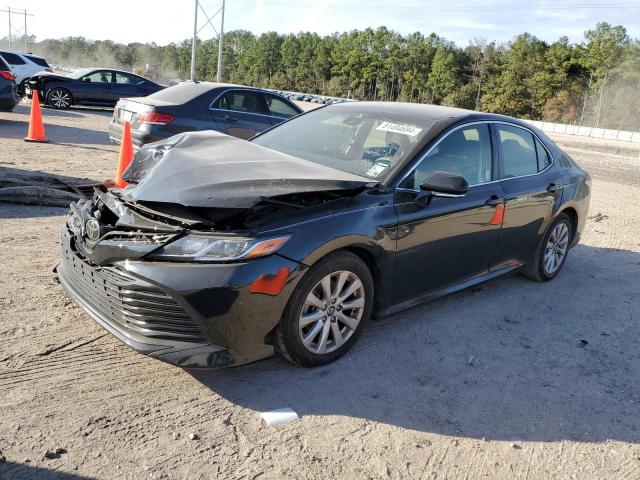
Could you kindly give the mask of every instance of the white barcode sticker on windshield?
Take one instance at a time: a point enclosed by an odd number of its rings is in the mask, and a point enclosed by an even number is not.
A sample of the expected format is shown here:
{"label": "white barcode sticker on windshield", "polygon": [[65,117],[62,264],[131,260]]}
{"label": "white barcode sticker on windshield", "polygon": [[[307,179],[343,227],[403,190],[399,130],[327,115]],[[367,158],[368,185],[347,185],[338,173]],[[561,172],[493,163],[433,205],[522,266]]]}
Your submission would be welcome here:
{"label": "white barcode sticker on windshield", "polygon": [[377,128],[377,130],[387,131],[406,135],[411,136],[415,136],[423,130],[415,126],[402,124],[398,124],[384,121]]}
{"label": "white barcode sticker on windshield", "polygon": [[366,173],[367,176],[372,177],[377,177],[388,168],[386,165],[376,164],[371,167]]}

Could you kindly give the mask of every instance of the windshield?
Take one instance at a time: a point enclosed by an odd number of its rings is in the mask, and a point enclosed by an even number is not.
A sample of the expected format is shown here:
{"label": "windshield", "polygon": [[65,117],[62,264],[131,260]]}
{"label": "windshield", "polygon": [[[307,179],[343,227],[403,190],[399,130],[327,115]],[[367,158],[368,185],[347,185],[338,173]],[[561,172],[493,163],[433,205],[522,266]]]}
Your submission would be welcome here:
{"label": "windshield", "polygon": [[380,181],[384,180],[393,167],[412,157],[421,144],[429,126],[418,124],[415,119],[372,109],[361,109],[350,107],[325,107],[305,114],[268,131],[252,140],[256,144],[320,164]]}
{"label": "windshield", "polygon": [[89,73],[93,71],[94,70],[88,69],[79,69],[66,75],[67,77],[75,79],[79,79]]}

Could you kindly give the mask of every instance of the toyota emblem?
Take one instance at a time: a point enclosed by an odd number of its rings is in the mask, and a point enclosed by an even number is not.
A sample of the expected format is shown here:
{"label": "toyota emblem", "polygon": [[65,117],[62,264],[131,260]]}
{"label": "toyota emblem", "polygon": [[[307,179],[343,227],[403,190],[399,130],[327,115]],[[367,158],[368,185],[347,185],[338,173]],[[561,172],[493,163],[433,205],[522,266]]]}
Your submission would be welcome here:
{"label": "toyota emblem", "polygon": [[98,240],[100,236],[100,224],[95,218],[91,218],[85,222],[85,229],[86,235],[89,240],[94,241]]}

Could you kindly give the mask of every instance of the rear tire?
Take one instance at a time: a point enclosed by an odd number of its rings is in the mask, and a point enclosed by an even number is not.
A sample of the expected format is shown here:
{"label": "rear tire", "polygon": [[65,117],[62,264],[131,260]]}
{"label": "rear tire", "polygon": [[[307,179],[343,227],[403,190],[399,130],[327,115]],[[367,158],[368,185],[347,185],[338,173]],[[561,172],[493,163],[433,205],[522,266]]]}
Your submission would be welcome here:
{"label": "rear tire", "polygon": [[329,255],[314,265],[305,275],[292,294],[276,332],[276,350],[292,363],[307,367],[319,366],[332,362],[346,353],[355,342],[368,322],[372,311],[374,299],[374,284],[372,276],[366,264],[355,254],[345,251],[339,251]]}
{"label": "rear tire", "polygon": [[72,97],[71,93],[67,89],[57,87],[48,92],[47,99],[47,104],[57,109],[68,109],[72,104]]}
{"label": "rear tire", "polygon": [[563,267],[569,252],[569,246],[571,245],[573,228],[571,220],[566,214],[560,213],[548,228],[543,237],[536,251],[533,261],[524,266],[521,273],[526,277],[536,281],[542,282],[551,280],[556,277]]}

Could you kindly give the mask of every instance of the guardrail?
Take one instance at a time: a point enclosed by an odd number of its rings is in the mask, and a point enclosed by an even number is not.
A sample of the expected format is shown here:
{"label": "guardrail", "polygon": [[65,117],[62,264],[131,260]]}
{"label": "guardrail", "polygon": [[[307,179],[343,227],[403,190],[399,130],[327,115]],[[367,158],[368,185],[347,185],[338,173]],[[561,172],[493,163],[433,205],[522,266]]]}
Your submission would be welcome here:
{"label": "guardrail", "polygon": [[546,132],[556,133],[608,140],[614,140],[635,143],[640,143],[640,132],[635,132],[588,127],[529,120],[524,120]]}

